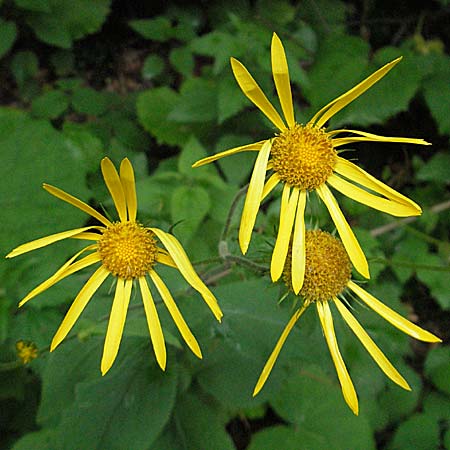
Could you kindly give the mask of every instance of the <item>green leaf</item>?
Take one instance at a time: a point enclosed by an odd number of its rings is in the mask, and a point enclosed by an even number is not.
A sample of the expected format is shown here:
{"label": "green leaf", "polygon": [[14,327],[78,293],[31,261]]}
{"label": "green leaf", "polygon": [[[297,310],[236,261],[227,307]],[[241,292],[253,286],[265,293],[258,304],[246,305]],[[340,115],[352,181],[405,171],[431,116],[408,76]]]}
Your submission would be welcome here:
{"label": "green leaf", "polygon": [[97,91],[91,88],[80,87],[73,90],[72,105],[75,110],[80,113],[85,114],[97,116],[104,114],[108,110],[110,97],[107,93]]}
{"label": "green leaf", "polygon": [[59,435],[59,448],[88,448],[93,450],[134,448],[133,450],[148,449],[161,432],[168,420],[174,406],[177,383],[177,373],[173,366],[165,372],[154,366],[150,366],[148,355],[150,351],[147,339],[144,346],[140,339],[123,339],[121,355],[107,376],[78,383],[75,389],[75,402],[65,409],[62,420],[58,427]]}
{"label": "green leaf", "polygon": [[211,121],[215,120],[217,116],[217,93],[215,84],[211,80],[202,78],[188,78],[183,84],[180,90],[180,97],[178,102],[168,116],[168,119],[177,122],[191,123]]}
{"label": "green leaf", "polygon": [[419,88],[424,72],[421,59],[416,54],[393,47],[385,47],[376,52],[368,70],[364,74],[359,81],[374,72],[383,65],[395,59],[403,54],[403,58],[387,75],[338,114],[332,126],[348,123],[359,125],[379,124],[398,113],[407,110],[410,102]]}
{"label": "green leaf", "polygon": [[14,76],[15,80],[21,90],[23,87],[25,82],[29,79],[37,75],[39,68],[38,64],[38,60],[36,56],[33,52],[29,51],[24,51],[20,52],[17,52],[14,56],[11,63],[11,70]]}
{"label": "green leaf", "polygon": [[64,48],[70,48],[74,40],[79,39],[87,35],[98,31],[105,20],[108,13],[111,0],[74,0],[68,3],[64,0],[48,0],[49,8],[48,12],[35,11],[28,14],[26,20],[39,39],[46,43]]}
{"label": "green leaf", "polygon": [[218,88],[218,124],[222,123],[226,120],[240,112],[248,105],[248,101],[245,96],[241,94],[237,85],[232,78],[230,74],[220,80]]}
{"label": "green leaf", "polygon": [[424,90],[424,98],[438,126],[440,134],[450,134],[450,119],[446,105],[450,104],[450,90],[448,85],[448,81],[450,77],[450,57],[447,55],[434,55],[435,59],[433,62],[433,72],[425,79],[423,84]]}
{"label": "green leaf", "polygon": [[274,2],[270,0],[259,0],[256,5],[256,8],[259,16],[270,23],[275,23],[280,27],[285,26],[295,18],[297,7],[292,6],[288,1],[280,1]]}
{"label": "green leaf", "polygon": [[11,21],[6,21],[0,18],[0,58],[2,58],[11,48],[15,41],[17,34],[17,28],[15,23]]}
{"label": "green leaf", "polygon": [[159,144],[182,145],[190,135],[190,131],[169,119],[168,115],[179,101],[179,94],[173,90],[167,87],[162,87],[146,91],[140,94],[137,101],[137,113],[139,121],[144,128],[155,137]]}
{"label": "green leaf", "polygon": [[151,79],[161,75],[164,69],[165,64],[163,58],[155,54],[151,54],[147,56],[143,64],[142,70],[142,74],[143,78],[147,79]]}
{"label": "green leaf", "polygon": [[432,418],[437,421],[444,420],[448,420],[448,412],[450,409],[450,397],[442,393],[433,390],[426,395],[423,401],[423,412],[428,416]]}
{"label": "green leaf", "polygon": [[428,253],[428,246],[423,240],[413,237],[408,236],[399,243],[395,250],[395,253],[392,258],[392,268],[399,280],[403,283],[411,277],[414,272],[414,267],[411,267],[411,263],[417,262],[419,264],[423,259],[423,255]]}
{"label": "green leaf", "polygon": [[17,7],[27,10],[32,11],[48,13],[51,11],[50,0],[14,0],[15,3]]}
{"label": "green leaf", "polygon": [[186,77],[188,77],[192,75],[194,68],[194,61],[193,57],[192,52],[189,47],[179,47],[172,49],[169,56],[169,60],[171,64],[178,72]]}
{"label": "green leaf", "polygon": [[425,165],[421,167],[417,174],[417,179],[421,181],[427,181],[446,184],[450,178],[450,154],[442,152],[439,152],[434,155],[427,161]]}
{"label": "green leaf", "polygon": [[129,24],[131,28],[145,38],[148,39],[160,42],[164,42],[174,37],[171,22],[167,17],[161,16],[151,19],[143,19],[130,21]]}
{"label": "green leaf", "polygon": [[450,357],[450,348],[442,346],[431,349],[427,356],[425,364],[425,373],[431,380],[436,387],[445,393],[450,394],[450,367],[449,363]]}
{"label": "green leaf", "polygon": [[181,222],[176,226],[176,233],[180,240],[185,242],[189,240],[195,233],[208,212],[210,207],[210,198],[208,192],[203,188],[199,186],[180,186],[174,190],[171,200],[171,217],[173,223]]}
{"label": "green leaf", "polygon": [[69,101],[66,94],[61,91],[57,90],[51,90],[41,95],[33,100],[31,107],[31,111],[34,116],[38,118],[51,119],[56,119],[65,112],[69,105]]}
{"label": "green leaf", "polygon": [[438,449],[439,445],[439,426],[436,421],[424,414],[415,414],[399,425],[389,446],[389,450],[402,450],[406,449],[411,450]]}
{"label": "green leaf", "polygon": [[53,446],[53,443],[55,435],[55,431],[52,429],[43,429],[36,432],[30,433],[24,436],[14,443],[12,450],[30,450],[31,448],[34,450],[57,450],[57,448]]}
{"label": "green leaf", "polygon": [[350,410],[342,397],[341,390],[336,379],[328,376],[315,366],[304,365],[299,376],[293,376],[285,381],[271,403],[277,413],[284,419],[295,424],[300,433],[304,430],[314,435],[318,445],[315,449],[329,449],[329,448],[346,450],[352,448],[375,449],[375,444],[371,429],[362,410],[357,418]]}
{"label": "green leaf", "polygon": [[195,136],[191,136],[184,146],[178,158],[178,169],[180,173],[189,177],[193,177],[201,171],[192,168],[192,164],[198,160],[206,156],[206,151],[202,145]]}

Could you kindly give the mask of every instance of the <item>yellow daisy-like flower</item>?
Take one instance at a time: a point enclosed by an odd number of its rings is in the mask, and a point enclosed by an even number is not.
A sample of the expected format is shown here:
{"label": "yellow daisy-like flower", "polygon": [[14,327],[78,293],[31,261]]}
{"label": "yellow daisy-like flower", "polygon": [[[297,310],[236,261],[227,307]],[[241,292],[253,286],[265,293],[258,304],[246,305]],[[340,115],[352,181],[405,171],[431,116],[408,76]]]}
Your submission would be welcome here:
{"label": "yellow daisy-like flower", "polygon": [[[310,304],[315,303],[323,331],[339,380],[345,401],[356,415],[358,414],[358,401],[356,392],[338,347],[333,324],[330,302],[334,304],[344,320],[384,373],[393,381],[406,390],[411,390],[408,384],[383,353],[360,324],[344,303],[346,290],[350,291],[358,296],[365,304],[398,329],[412,337],[425,342],[442,342],[439,338],[409,321],[382,303],[351,280],[351,263],[344,247],[340,240],[328,233],[320,230],[305,232],[306,250],[306,269],[304,282],[300,294],[304,300],[303,304],[293,315],[283,331],[275,347],[266,363],[256,384],[253,395],[257,395],[264,385],[290,332],[300,317]],[[289,254],[284,271],[284,280],[289,289],[293,289]]]}
{"label": "yellow daisy-like flower", "polygon": [[[417,204],[378,180],[354,164],[338,156],[336,149],[348,144],[362,141],[408,143],[430,145],[422,139],[387,137],[360,131],[343,129],[327,131],[324,127],[328,120],[386,75],[402,58],[397,59],[387,64],[354,87],[325,106],[305,125],[295,122],[287,60],[279,37],[274,33],[271,49],[272,73],[285,121],[280,116],[248,71],[238,60],[231,58],[231,64],[234,75],[242,91],[267,117],[278,128],[279,133],[273,138],[227,150],[196,162],[192,167],[197,167],[236,153],[256,150],[258,154],[250,181],[242,214],[239,232],[239,241],[242,252],[246,254],[261,201],[279,184],[283,184],[279,228],[271,262],[271,278],[276,282],[281,276],[292,235],[292,281],[294,292],[298,293],[302,287],[305,271],[305,231],[304,214],[308,192],[315,191],[325,204],[333,220],[345,247],[356,270],[365,277],[369,279],[369,270],[366,258],[329,187],[330,186],[352,199],[384,212],[400,217],[420,215],[422,210]],[[344,132],[347,136],[339,138]],[[268,171],[271,175],[266,179]]]}
{"label": "yellow daisy-like flower", "polygon": [[[47,236],[19,246],[6,256],[11,258],[68,238],[74,238],[95,242],[75,254],[49,278],[31,291],[19,304],[20,307],[36,296],[68,276],[82,269],[95,264],[100,265],[79,292],[63,320],[52,341],[50,351],[54,350],[68,334],[93,295],[110,274],[116,279],[116,288],[106,335],[101,365],[101,371],[103,375],[110,369],[118,353],[133,285],[137,281],[139,285],[151,339],[158,364],[164,371],[166,364],[166,351],[164,338],[156,307],[147,281],[147,274],[155,286],[187,345],[197,357],[202,358],[200,347],[184,319],[167,287],[155,269],[159,263],[176,268],[191,286],[200,293],[218,321],[223,315],[215,297],[197,275],[180,243],[174,236],[154,227],[147,228],[136,221],[137,207],[134,172],[131,164],[127,158],[122,160],[119,175],[110,159],[104,158],[101,163],[103,177],[114,202],[119,218],[119,222],[112,222],[87,204],[54,186],[43,184],[44,189],[56,197],[76,207],[99,221],[102,225],[74,229]],[[158,246],[158,239],[166,249]],[[85,252],[86,256],[79,258]]]}
{"label": "yellow daisy-like flower", "polygon": [[29,341],[19,340],[16,344],[16,348],[17,356],[22,362],[25,365],[29,363],[38,357],[38,351],[37,347],[35,343]]}

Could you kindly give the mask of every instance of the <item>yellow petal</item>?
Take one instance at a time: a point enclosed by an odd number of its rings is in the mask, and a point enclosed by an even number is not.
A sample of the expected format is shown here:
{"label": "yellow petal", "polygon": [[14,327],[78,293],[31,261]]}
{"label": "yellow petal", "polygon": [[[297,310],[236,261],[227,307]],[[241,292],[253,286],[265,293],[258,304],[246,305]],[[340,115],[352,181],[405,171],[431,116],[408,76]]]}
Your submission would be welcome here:
{"label": "yellow petal", "polygon": [[105,339],[102,359],[101,364],[101,370],[102,376],[108,372],[112,365],[118,353],[125,323],[131,292],[132,285],[133,281],[117,278],[117,284],[109,321]]}
{"label": "yellow petal", "polygon": [[127,215],[125,195],[120,178],[113,164],[109,158],[106,157],[101,160],[101,168],[104,180],[113,200],[121,222],[127,222]]}
{"label": "yellow petal", "polygon": [[191,167],[196,168],[207,164],[222,158],[242,152],[247,151],[259,151],[266,140],[257,142],[229,149],[211,156],[204,158],[196,162]]}
{"label": "yellow petal", "polygon": [[395,368],[367,333],[357,320],[338,298],[334,298],[334,301],[338,309],[345,321],[363,345],[374,360],[385,374],[393,381],[407,391],[411,389],[407,382]]}
{"label": "yellow petal", "polygon": [[135,182],[134,171],[132,166],[128,158],[124,158],[121,163],[120,168],[120,179],[123,189],[125,196],[128,213],[128,220],[133,222],[136,220],[137,210],[137,199],[135,186]]}
{"label": "yellow petal", "polygon": [[337,175],[333,174],[327,179],[327,183],[340,192],[350,198],[358,202],[383,212],[399,217],[407,217],[413,215],[417,215],[417,210],[412,206],[383,198],[372,194],[350,183]]}
{"label": "yellow petal", "polygon": [[289,73],[287,61],[284,49],[281,41],[275,32],[272,37],[271,54],[272,71],[275,84],[285,118],[289,128],[294,127],[295,123]]}
{"label": "yellow petal", "polygon": [[167,252],[163,250],[158,248],[158,251],[156,259],[157,262],[174,268],[178,268],[173,259]]}
{"label": "yellow petal", "polygon": [[338,112],[362,94],[387,74],[402,58],[400,57],[382,67],[364,80],[345,93],[335,99],[329,103],[319,111],[315,115],[310,121],[309,123],[319,128],[320,128],[332,117]]}
{"label": "yellow petal", "polygon": [[269,195],[272,190],[277,186],[280,180],[279,177],[277,173],[273,173],[266,182],[264,186],[263,191],[261,197],[261,202],[265,199],[267,195]]}
{"label": "yellow petal", "polygon": [[277,281],[280,277],[283,271],[291,237],[295,216],[299,195],[299,188],[292,188],[292,194],[290,195],[291,188],[286,184],[284,185],[281,203],[279,228],[275,245],[272,255],[271,264],[270,268],[272,281]]}
{"label": "yellow petal", "polygon": [[280,131],[286,130],[286,126],[276,110],[267,98],[259,86],[247,70],[244,65],[234,58],[230,58],[233,73],[242,91],[263,113]]}
{"label": "yellow petal", "polygon": [[358,400],[355,389],[339,350],[335,334],[332,317],[328,302],[316,302],[317,310],[329,350],[333,360],[341,387],[344,398],[346,402],[355,415],[358,415]]}
{"label": "yellow petal", "polygon": [[305,302],[302,307],[297,310],[291,318],[286,326],[283,331],[276,345],[266,363],[255,386],[253,393],[253,397],[257,395],[263,387],[266,381],[269,376],[281,350],[287,338],[295,324],[306,309],[309,304]]}
{"label": "yellow petal", "polygon": [[189,259],[179,241],[173,236],[157,228],[150,228],[150,230],[154,232],[168,251],[181,274],[192,287],[199,292],[219,322],[220,322],[223,315],[215,297],[202,281],[195,271],[190,262]]}
{"label": "yellow petal", "polygon": [[91,245],[76,254],[57,270],[54,274],[31,291],[19,302],[19,308],[30,300],[51,287],[66,277],[101,260],[100,255],[96,252],[89,255],[74,263],[73,262],[79,255],[86,251],[92,250],[97,246]]}
{"label": "yellow petal", "polygon": [[166,364],[166,350],[163,333],[156,308],[145,277],[140,277],[139,282],[140,288],[146,316],[150,335],[155,355],[158,363],[162,370],[165,370]]}
{"label": "yellow petal", "polygon": [[83,232],[71,237],[73,239],[87,240],[94,241],[98,241],[102,236],[102,234],[90,232]]}
{"label": "yellow petal", "polygon": [[90,206],[77,198],[71,195],[56,187],[44,183],[43,188],[52,195],[66,202],[97,219],[106,226],[110,226],[111,222],[105,217]]}
{"label": "yellow petal", "polygon": [[368,264],[365,256],[351,228],[347,222],[336,200],[327,186],[324,184],[317,188],[317,192],[329,211],[335,225],[337,229],[343,244],[347,252],[352,263],[357,271],[366,278],[370,278]]}
{"label": "yellow petal", "polygon": [[337,130],[332,130],[326,134],[330,137],[335,136],[341,133],[351,133],[359,136],[350,136],[342,138],[332,138],[333,147],[337,147],[351,143],[364,141],[369,142],[384,142],[401,143],[421,145],[431,145],[431,144],[422,139],[412,138],[396,137],[392,137],[382,136],[370,133],[357,130],[347,129],[341,129]]}
{"label": "yellow petal", "polygon": [[442,342],[440,338],[414,324],[381,302],[352,281],[349,280],[348,287],[357,295],[372,309],[387,321],[406,334],[414,338],[422,341],[431,343]]}
{"label": "yellow petal", "polygon": [[168,310],[187,345],[198,358],[202,358],[201,350],[196,339],[189,328],[175,302],[167,287],[157,273],[153,269],[149,273],[151,278],[159,292]]}
{"label": "yellow petal", "polygon": [[271,146],[271,141],[269,140],[264,143],[261,149],[256,160],[246,196],[240,223],[239,234],[239,241],[241,249],[244,255],[246,253],[250,242],[251,236],[261,201],[264,185],[267,162],[270,154]]}
{"label": "yellow petal", "polygon": [[102,266],[100,266],[89,279],[82,288],[73,302],[62,322],[53,339],[50,347],[50,351],[53,351],[69,333],[76,321],[94,294],[110,273]]}
{"label": "yellow petal", "polygon": [[306,256],[305,243],[305,226],[304,215],[306,203],[306,191],[301,191],[298,202],[293,238],[292,251],[292,261],[291,274],[292,286],[295,294],[298,294],[302,287],[304,280]]}
{"label": "yellow petal", "polygon": [[36,249],[41,248],[54,243],[74,236],[87,230],[91,229],[96,227],[89,226],[89,227],[78,228],[61,232],[40,238],[21,245],[17,247],[8,254],[5,258],[12,258],[22,254]]}
{"label": "yellow petal", "polygon": [[408,198],[391,188],[374,177],[356,165],[342,158],[338,157],[334,169],[334,171],[350,180],[386,197],[391,200],[411,208],[411,215],[421,215],[421,207]]}

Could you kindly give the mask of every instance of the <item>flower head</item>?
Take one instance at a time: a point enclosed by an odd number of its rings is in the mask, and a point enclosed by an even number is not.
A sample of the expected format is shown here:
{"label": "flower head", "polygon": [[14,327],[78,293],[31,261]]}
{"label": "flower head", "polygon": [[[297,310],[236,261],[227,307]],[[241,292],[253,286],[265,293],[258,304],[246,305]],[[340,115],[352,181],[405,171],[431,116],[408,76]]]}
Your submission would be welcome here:
{"label": "flower head", "polygon": [[38,351],[37,347],[35,343],[29,341],[19,340],[16,344],[16,348],[17,356],[22,362],[25,365],[29,363],[38,357]]}
{"label": "flower head", "polygon": [[[425,342],[441,342],[439,338],[409,321],[382,303],[351,280],[351,264],[344,247],[340,240],[330,234],[320,230],[314,230],[305,232],[306,250],[306,268],[304,281],[300,294],[304,301],[302,306],[296,310],[283,331],[275,347],[266,363],[256,384],[253,395],[255,395],[262,389],[289,334],[297,321],[310,304],[315,304],[322,328],[338,377],[345,400],[354,413],[358,415],[358,402],[357,395],[339,349],[334,329],[330,303],[334,304],[344,320],[384,373],[393,381],[406,390],[410,390],[409,385],[386,357],[353,315],[345,304],[345,294],[347,290],[358,296],[365,304],[394,326],[408,335]],[[284,272],[284,280],[288,288],[292,290],[292,278],[289,257]]]}
{"label": "flower head", "polygon": [[234,75],[242,91],[278,129],[278,134],[269,139],[224,151],[196,162],[192,167],[197,167],[230,155],[245,151],[257,151],[258,153],[248,189],[240,224],[239,239],[241,250],[245,254],[248,248],[259,207],[264,198],[279,184],[283,185],[278,234],[271,261],[271,277],[274,282],[282,276],[290,242],[292,238],[292,283],[295,294],[301,291],[305,274],[305,232],[304,213],[308,194],[314,190],[327,207],[345,247],[356,270],[365,277],[369,279],[369,270],[366,258],[329,187],[333,188],[354,200],[395,216],[412,216],[421,214],[421,209],[417,204],[370,175],[351,162],[339,156],[336,149],[355,142],[390,142],[428,145],[423,139],[387,137],[361,131],[342,129],[327,131],[325,125],[329,119],[362,94],[383,77],[399,62],[399,58],[387,64],[351,89],[322,108],[305,126],[295,121],[287,61],[283,46],[278,36],[273,34],[271,49],[271,57],[273,77],[285,120],[284,121],[242,63],[231,57],[231,64]]}
{"label": "flower head", "polygon": [[164,371],[166,363],[166,351],[163,333],[158,314],[148,283],[147,274],[156,288],[186,343],[196,356],[202,357],[200,348],[194,336],[182,316],[169,290],[156,271],[160,264],[176,268],[190,285],[198,291],[215,316],[220,322],[222,313],[216,299],[196,273],[179,241],[172,235],[154,227],[146,228],[136,220],[137,212],[137,202],[133,167],[128,159],[122,160],[119,174],[109,158],[104,158],[101,163],[103,177],[114,202],[120,221],[113,222],[79,199],[51,185],[43,184],[44,189],[56,197],[74,206],[98,220],[101,224],[61,232],[21,245],[9,253],[6,257],[11,258],[68,238],[85,240],[92,243],[73,256],[50,277],[31,291],[19,304],[20,307],[36,296],[68,276],[92,265],[98,265],[95,271],[77,295],[53,339],[51,345],[52,352],[67,335],[94,294],[109,276],[114,276],[116,283],[115,293],[105,340],[101,368],[103,376],[110,369],[118,353],[133,285],[139,284],[150,335],[158,364]]}

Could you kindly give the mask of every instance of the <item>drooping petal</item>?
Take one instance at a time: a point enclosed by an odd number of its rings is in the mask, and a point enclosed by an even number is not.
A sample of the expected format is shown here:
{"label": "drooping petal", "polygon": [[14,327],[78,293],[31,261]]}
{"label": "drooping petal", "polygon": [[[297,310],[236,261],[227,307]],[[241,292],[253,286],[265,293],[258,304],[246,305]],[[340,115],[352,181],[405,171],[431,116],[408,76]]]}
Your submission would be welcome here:
{"label": "drooping petal", "polygon": [[230,58],[233,73],[242,91],[280,131],[287,129],[282,119],[276,110],[267,98],[259,86],[251,75],[247,70],[244,65],[235,58]]}
{"label": "drooping petal", "polygon": [[155,355],[158,363],[162,370],[165,370],[166,364],[166,350],[163,333],[156,308],[145,277],[140,277],[139,280],[140,289],[142,297],[150,335]]}
{"label": "drooping petal", "polygon": [[316,302],[317,310],[329,350],[333,360],[341,387],[344,398],[346,402],[355,415],[358,415],[358,400],[355,389],[344,362],[338,347],[331,313],[328,302]]}
{"label": "drooping petal", "polygon": [[292,193],[290,195],[291,189],[286,183],[283,189],[280,212],[280,218],[278,234],[272,256],[270,269],[272,281],[277,281],[281,276],[283,271],[291,237],[299,195],[299,188],[292,188]]}
{"label": "drooping petal", "polygon": [[30,300],[68,276],[82,269],[100,261],[100,256],[97,251],[73,263],[77,257],[86,251],[92,250],[97,246],[92,245],[77,253],[58,269],[53,275],[29,292],[20,302],[18,306],[21,307]]}
{"label": "drooping petal", "polygon": [[414,324],[381,302],[352,281],[349,280],[348,287],[372,309],[387,321],[406,334],[414,338],[422,341],[431,343],[442,342],[440,338]]}
{"label": "drooping petal", "polygon": [[344,246],[355,269],[366,278],[370,278],[368,264],[365,256],[352,230],[339,207],[338,203],[325,183],[317,188],[317,192],[329,211]]}
{"label": "drooping petal", "polygon": [[244,255],[247,251],[251,238],[251,236],[261,201],[265,178],[267,162],[270,154],[271,146],[271,141],[269,140],[264,143],[261,149],[256,160],[246,196],[240,223],[239,234],[239,241],[241,250]]}
{"label": "drooping petal", "polygon": [[256,384],[253,392],[253,396],[257,395],[263,387],[266,381],[269,376],[279,354],[287,338],[295,324],[306,309],[309,305],[308,303],[304,303],[302,307],[297,310],[291,318],[288,323],[284,329],[273,350],[264,367]]}
{"label": "drooping petal", "polygon": [[113,164],[109,158],[106,157],[101,160],[101,168],[104,180],[107,187],[110,193],[119,216],[121,222],[127,222],[127,214],[125,194],[122,185],[121,181],[116,169]]}
{"label": "drooping petal", "polygon": [[285,118],[289,128],[294,127],[295,123],[294,113],[288,65],[284,49],[281,41],[275,32],[273,34],[271,48],[271,55],[272,71],[276,88]]}
{"label": "drooping petal", "polygon": [[400,57],[385,65],[348,91],[335,99],[319,110],[310,121],[309,124],[314,125],[319,128],[320,128],[332,117],[338,112],[362,94],[387,74],[402,58]]}
{"label": "drooping petal", "polygon": [[52,195],[66,202],[97,219],[107,227],[112,224],[109,220],[86,203],[71,195],[58,188],[48,184],[44,183],[43,188]]}
{"label": "drooping petal", "polygon": [[345,321],[384,373],[393,381],[407,391],[411,389],[407,382],[387,358],[367,333],[357,320],[338,298],[334,298],[334,301],[338,309]]}
{"label": "drooping petal", "polygon": [[30,251],[47,246],[54,243],[74,236],[85,231],[96,227],[89,226],[89,227],[78,228],[61,232],[40,238],[21,245],[17,247],[8,254],[5,258],[12,258]]}
{"label": "drooping petal", "polygon": [[417,211],[415,207],[396,202],[373,194],[345,180],[336,174],[332,174],[327,180],[327,183],[340,192],[350,198],[358,202],[378,210],[392,215],[398,217],[408,217],[413,215],[417,215]]}
{"label": "drooping petal", "polygon": [[[401,143],[421,145],[432,145],[426,141],[422,139],[415,138],[399,137],[390,137],[378,135],[362,131],[349,129],[338,129],[327,132],[328,137],[333,137],[332,142],[334,148],[350,143],[366,141],[367,142],[384,142]],[[358,135],[356,136],[351,136],[340,138],[333,138],[337,135],[342,133],[350,133]]]}
{"label": "drooping petal", "polygon": [[123,332],[131,294],[132,284],[132,280],[125,280],[121,278],[117,278],[117,282],[116,289],[105,339],[103,354],[101,362],[101,370],[102,376],[108,372],[112,365],[118,353]]}
{"label": "drooping petal", "polygon": [[192,167],[195,168],[202,166],[222,158],[225,157],[242,152],[249,151],[259,151],[263,144],[267,141],[260,141],[242,146],[241,146],[226,150],[202,159],[192,164]]}
{"label": "drooping petal", "polygon": [[73,302],[51,342],[50,351],[53,351],[67,335],[70,331],[78,318],[92,297],[93,295],[105,280],[110,273],[102,266],[100,266],[89,279],[82,288]]}
{"label": "drooping petal", "polygon": [[202,355],[199,345],[196,339],[189,328],[175,302],[170,292],[164,282],[153,269],[149,273],[151,278],[159,292],[180,333],[188,346],[197,357],[201,359]]}
{"label": "drooping petal", "polygon": [[280,180],[279,177],[277,173],[273,173],[266,182],[264,186],[263,191],[261,197],[261,202],[265,199],[267,195],[269,195],[272,190],[277,186]]}
{"label": "drooping petal", "polygon": [[305,272],[306,253],[305,240],[305,226],[304,215],[306,203],[306,191],[301,191],[299,196],[294,229],[292,248],[292,263],[291,274],[292,286],[295,294],[299,293],[303,285]]}
{"label": "drooping petal", "polygon": [[133,222],[136,220],[137,210],[137,199],[135,186],[135,182],[134,171],[132,166],[128,158],[124,158],[121,163],[120,168],[120,179],[123,189],[125,196],[126,203],[128,212],[128,220]]}
{"label": "drooping petal", "polygon": [[178,268],[172,257],[165,251],[159,248],[158,247],[158,251],[156,259],[157,262],[174,268]]}
{"label": "drooping petal", "polygon": [[334,171],[350,180],[386,197],[391,200],[401,204],[411,209],[411,215],[420,215],[422,210],[416,203],[388,186],[371,175],[356,165],[338,156],[334,170]]}
{"label": "drooping petal", "polygon": [[94,241],[98,241],[102,236],[102,234],[90,232],[83,232],[71,237],[73,239],[87,240]]}
{"label": "drooping petal", "polygon": [[195,271],[190,262],[189,259],[179,241],[172,235],[157,228],[150,228],[150,230],[154,232],[168,251],[181,274],[192,287],[199,292],[219,322],[220,322],[223,315],[215,297],[202,281]]}

